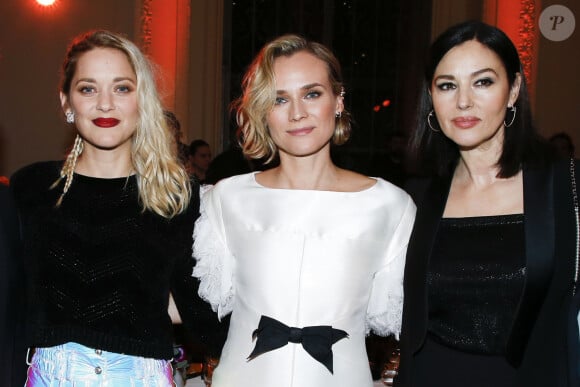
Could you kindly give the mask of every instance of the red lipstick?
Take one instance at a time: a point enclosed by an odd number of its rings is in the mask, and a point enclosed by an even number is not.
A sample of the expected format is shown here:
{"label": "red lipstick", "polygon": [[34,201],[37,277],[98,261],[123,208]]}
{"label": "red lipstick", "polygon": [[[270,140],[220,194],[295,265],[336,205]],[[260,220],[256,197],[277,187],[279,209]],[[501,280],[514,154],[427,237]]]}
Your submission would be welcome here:
{"label": "red lipstick", "polygon": [[96,125],[96,126],[106,128],[113,127],[119,124],[120,120],[113,118],[97,118],[91,121]]}

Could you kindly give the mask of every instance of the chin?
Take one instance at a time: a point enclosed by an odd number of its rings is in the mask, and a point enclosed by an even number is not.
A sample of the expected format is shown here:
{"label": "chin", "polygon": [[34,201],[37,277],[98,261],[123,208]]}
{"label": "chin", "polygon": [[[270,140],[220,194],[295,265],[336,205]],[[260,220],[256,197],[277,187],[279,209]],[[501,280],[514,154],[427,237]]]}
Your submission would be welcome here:
{"label": "chin", "polygon": [[128,142],[112,141],[97,141],[99,142],[95,142],[91,143],[92,146],[100,150],[109,151],[110,151],[126,147],[127,143]]}
{"label": "chin", "polygon": [[488,140],[482,140],[478,141],[469,141],[455,142],[460,150],[462,151],[466,151],[473,150],[479,148],[483,149],[487,149],[492,147]]}

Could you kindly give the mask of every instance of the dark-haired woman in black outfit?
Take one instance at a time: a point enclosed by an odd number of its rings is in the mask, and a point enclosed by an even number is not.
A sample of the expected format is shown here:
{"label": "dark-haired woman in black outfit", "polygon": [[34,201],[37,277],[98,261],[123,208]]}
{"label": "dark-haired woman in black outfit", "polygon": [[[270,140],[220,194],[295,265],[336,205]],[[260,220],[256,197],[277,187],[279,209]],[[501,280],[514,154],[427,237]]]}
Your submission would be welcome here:
{"label": "dark-haired woman in black outfit", "polygon": [[450,28],[433,43],[428,59],[418,116],[419,120],[412,143],[423,164],[432,166],[434,177],[410,183],[409,188],[418,206],[417,218],[408,251],[405,275],[405,301],[401,342],[401,367],[395,386],[487,386],[578,386],[577,373],[578,331],[567,334],[568,308],[574,283],[577,244],[576,223],[573,207],[570,161],[557,163],[551,161],[545,145],[533,129],[525,81],[517,51],[507,36],[498,29],[480,22],[466,22]]}

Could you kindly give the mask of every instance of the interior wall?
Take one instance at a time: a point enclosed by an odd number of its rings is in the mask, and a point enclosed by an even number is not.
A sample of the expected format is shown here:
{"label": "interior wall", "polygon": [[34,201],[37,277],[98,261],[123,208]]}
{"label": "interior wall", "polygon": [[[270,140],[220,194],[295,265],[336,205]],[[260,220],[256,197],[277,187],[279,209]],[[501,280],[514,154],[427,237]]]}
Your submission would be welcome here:
{"label": "interior wall", "polygon": [[223,136],[223,85],[222,76],[224,0],[192,0],[191,5],[189,59],[189,76],[187,86],[187,104],[186,108],[188,113],[187,130],[189,140],[201,138],[208,142],[215,155],[222,150]]}
{"label": "interior wall", "polygon": [[190,0],[142,0],[140,32],[143,50],[160,69],[157,74],[158,88],[165,108],[173,112],[180,122],[182,131],[181,141],[187,143],[189,138],[188,110],[189,100],[189,74],[190,64],[189,60],[190,28]]}
{"label": "interior wall", "polygon": [[548,40],[540,34],[538,52],[537,79],[534,112],[536,124],[542,134],[548,136],[562,131],[567,133],[573,138],[576,149],[576,157],[580,156],[580,121],[577,116],[580,109],[580,78],[579,74],[580,64],[580,0],[542,0],[542,10],[553,4],[563,5],[569,8],[575,17],[576,26],[572,35],[566,40],[560,42]]}
{"label": "interior wall", "polygon": [[481,17],[483,4],[483,0],[471,0],[467,1],[463,0],[432,0],[431,40],[432,40],[449,27],[455,24],[468,20],[479,20]]}
{"label": "interior wall", "polygon": [[0,175],[10,175],[19,168],[36,160],[61,159],[72,142],[72,135],[64,120],[58,96],[58,87],[60,75],[60,68],[69,40],[76,35],[89,29],[103,28],[125,34],[130,40],[135,38],[134,23],[137,16],[134,1],[102,0],[96,1],[58,0],[55,6],[48,8],[41,7],[33,0],[1,0],[0,5]]}

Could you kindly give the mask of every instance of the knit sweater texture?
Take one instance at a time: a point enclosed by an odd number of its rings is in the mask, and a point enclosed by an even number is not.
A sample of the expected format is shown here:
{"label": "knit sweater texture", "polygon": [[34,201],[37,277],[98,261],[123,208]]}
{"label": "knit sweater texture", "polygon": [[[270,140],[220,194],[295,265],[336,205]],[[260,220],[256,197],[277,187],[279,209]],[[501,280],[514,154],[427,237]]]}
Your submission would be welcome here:
{"label": "knit sweater texture", "polygon": [[28,297],[27,339],[29,347],[46,347],[71,342],[76,342],[95,349],[159,359],[170,359],[173,354],[172,324],[167,311],[170,291],[173,296],[183,321],[191,336],[206,344],[216,331],[217,317],[197,295],[198,281],[193,277],[192,238],[195,219],[199,216],[199,191],[197,186],[193,187],[193,196],[187,211],[168,220],[150,211],[143,212],[138,196],[137,180],[135,176],[107,179],[76,175],[60,207],[55,206],[62,189],[62,183],[54,189],[49,188],[58,178],[62,162],[42,162],[23,168],[12,177],[11,184],[19,210],[24,246],[24,259],[28,271],[27,292]]}

